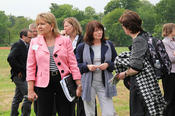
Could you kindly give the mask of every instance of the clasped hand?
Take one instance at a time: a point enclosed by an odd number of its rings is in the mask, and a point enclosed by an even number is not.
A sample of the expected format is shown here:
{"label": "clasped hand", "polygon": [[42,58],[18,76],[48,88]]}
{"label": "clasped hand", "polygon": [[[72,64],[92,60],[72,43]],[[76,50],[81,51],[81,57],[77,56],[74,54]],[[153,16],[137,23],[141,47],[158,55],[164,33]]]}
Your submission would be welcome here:
{"label": "clasped hand", "polygon": [[102,70],[106,70],[108,67],[109,66],[108,63],[103,63],[99,65],[92,65],[94,64],[87,65],[88,69],[93,72],[94,71],[96,71],[98,69]]}

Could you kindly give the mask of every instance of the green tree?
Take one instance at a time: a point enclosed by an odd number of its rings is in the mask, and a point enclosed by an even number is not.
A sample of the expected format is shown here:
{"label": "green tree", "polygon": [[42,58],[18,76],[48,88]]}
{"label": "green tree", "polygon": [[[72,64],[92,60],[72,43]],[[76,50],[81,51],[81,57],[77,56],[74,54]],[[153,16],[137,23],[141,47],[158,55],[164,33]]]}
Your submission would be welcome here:
{"label": "green tree", "polygon": [[118,0],[112,0],[109,2],[108,3],[104,8],[104,13],[105,15],[113,10],[117,8],[121,8],[119,3]]}
{"label": "green tree", "polygon": [[95,9],[89,6],[85,8],[84,14],[87,15],[92,16],[96,15]]}
{"label": "green tree", "polygon": [[106,15],[103,17],[102,21],[105,27],[106,31],[106,35],[110,40],[114,42],[116,46],[127,46],[131,44],[131,42],[128,36],[126,36],[119,22],[118,21],[118,20],[125,10],[126,9],[117,8],[110,12]]}
{"label": "green tree", "polygon": [[11,20],[11,25],[9,26],[10,36],[10,42],[12,43],[16,42],[19,38],[19,33],[22,29],[27,28],[28,28],[29,24],[33,22],[33,20],[28,18],[26,18],[23,16],[19,16],[17,17],[13,16],[9,16],[10,21],[9,19],[10,22]]}
{"label": "green tree", "polygon": [[122,8],[126,9],[133,10],[135,11],[138,6],[140,1],[138,0],[112,0],[109,2],[108,3],[105,7],[104,10],[104,14],[106,14],[117,8]]}
{"label": "green tree", "polygon": [[97,20],[101,21],[102,17],[103,17],[103,13],[101,13],[97,14],[95,11],[95,9],[89,6],[85,8],[85,11],[82,11],[76,8],[73,8],[73,6],[68,4],[58,5],[54,3],[52,3],[50,8],[51,12],[55,15],[59,29],[63,29],[63,20],[68,17],[73,17],[77,18],[77,19],[80,23],[83,29],[85,29],[86,24],[90,21],[93,20]]}
{"label": "green tree", "polygon": [[161,24],[169,22],[175,22],[175,15],[174,11],[175,7],[175,0],[162,0],[157,4],[156,5],[155,9],[158,16],[157,19],[159,22],[157,23],[161,23]]}
{"label": "green tree", "polygon": [[161,0],[160,2],[156,4],[155,8],[156,16],[156,24],[154,29],[154,33],[153,35],[157,37],[161,38],[162,28],[163,24],[168,23],[174,23],[175,21],[175,13],[174,15],[175,1],[173,0]]}
{"label": "green tree", "polygon": [[153,36],[163,39],[161,36],[162,32],[162,29],[163,25],[161,24],[157,24],[156,26],[155,24]]}
{"label": "green tree", "polygon": [[50,11],[51,9],[51,11],[55,16],[57,20],[57,22],[59,29],[63,29],[63,20],[68,17],[73,17],[76,13],[75,14],[76,10],[76,8],[74,12],[73,6],[68,4],[58,5],[55,3],[51,3]]}
{"label": "green tree", "polygon": [[155,10],[154,11],[154,7],[149,1],[145,0],[142,0],[139,5],[139,6],[136,10],[136,11],[139,15],[141,18],[143,22],[142,27],[143,27],[145,31],[150,31],[148,32],[152,33],[154,32],[154,28],[156,24],[156,15],[157,17]]}
{"label": "green tree", "polygon": [[8,31],[9,33],[8,28],[9,23],[10,24],[8,20],[8,18],[5,14],[4,11],[0,11],[0,44],[3,44],[8,42],[8,38],[10,36],[8,36],[9,34]]}
{"label": "green tree", "polygon": [[9,21],[10,23],[9,28],[14,26],[15,24],[15,19],[16,17],[12,15],[9,16]]}
{"label": "green tree", "polygon": [[87,8],[86,6],[84,13],[85,17],[84,18],[81,22],[84,22],[82,23],[81,23],[83,28],[85,29],[86,24],[90,21],[95,20],[99,21],[100,22],[101,22],[103,15],[104,17],[103,13],[101,13],[97,14],[95,11],[95,9],[89,6]]}

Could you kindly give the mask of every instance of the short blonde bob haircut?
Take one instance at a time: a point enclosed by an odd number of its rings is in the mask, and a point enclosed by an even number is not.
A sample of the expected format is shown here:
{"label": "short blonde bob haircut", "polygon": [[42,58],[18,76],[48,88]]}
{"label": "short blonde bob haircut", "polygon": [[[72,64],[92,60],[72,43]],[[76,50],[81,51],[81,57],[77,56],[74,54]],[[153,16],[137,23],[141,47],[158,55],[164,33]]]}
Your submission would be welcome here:
{"label": "short blonde bob haircut", "polygon": [[80,24],[76,18],[72,17],[67,17],[69,18],[64,19],[63,24],[66,22],[67,22],[73,26],[73,28],[77,35],[81,35],[82,31],[81,25]]}
{"label": "short blonde bob haircut", "polygon": [[173,31],[174,28],[175,30],[175,24],[173,23],[167,23],[163,25],[162,32],[162,36],[165,37],[169,36]]}
{"label": "short blonde bob haircut", "polygon": [[36,25],[42,20],[43,20],[49,24],[54,26],[52,27],[54,27],[52,31],[53,31],[54,36],[57,37],[59,34],[60,36],[59,30],[57,24],[56,18],[55,17],[52,13],[49,12],[45,13],[41,13],[37,15],[36,20]]}

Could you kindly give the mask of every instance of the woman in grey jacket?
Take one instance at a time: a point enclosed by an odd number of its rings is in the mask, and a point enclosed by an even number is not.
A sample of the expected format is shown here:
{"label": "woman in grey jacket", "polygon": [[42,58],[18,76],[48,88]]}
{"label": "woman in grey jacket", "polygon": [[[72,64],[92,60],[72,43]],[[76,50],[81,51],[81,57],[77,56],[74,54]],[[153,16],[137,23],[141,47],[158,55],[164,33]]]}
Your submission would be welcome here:
{"label": "woman in grey jacket", "polygon": [[[150,64],[149,61],[147,67],[144,63],[148,60],[146,56],[148,55],[148,44],[146,39],[145,38],[147,34],[142,28],[141,25],[142,25],[142,21],[138,14],[135,12],[128,10],[126,10],[123,14],[119,19],[119,20],[126,35],[129,35],[132,39],[132,45],[131,54],[129,58],[129,61],[127,69],[122,72],[119,73],[117,77],[120,79],[123,79],[127,77],[130,77],[130,116],[162,116],[163,112],[164,104],[164,100],[161,94],[160,89],[158,85],[158,81],[156,79],[155,74],[153,70],[153,66],[152,68]],[[152,70],[146,73],[144,72],[145,68],[150,69]]]}

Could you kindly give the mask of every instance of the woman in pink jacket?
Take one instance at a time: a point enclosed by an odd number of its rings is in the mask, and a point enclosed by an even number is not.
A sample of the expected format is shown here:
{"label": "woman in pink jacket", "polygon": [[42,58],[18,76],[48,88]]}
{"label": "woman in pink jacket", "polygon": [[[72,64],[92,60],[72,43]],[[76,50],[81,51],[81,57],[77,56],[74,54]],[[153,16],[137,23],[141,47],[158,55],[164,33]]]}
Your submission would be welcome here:
{"label": "woman in pink jacket", "polygon": [[[81,75],[79,70],[77,66],[77,62],[75,56],[73,52],[72,44],[70,39],[62,36],[59,33],[57,25],[55,16],[51,13],[42,13],[37,16],[36,20],[37,28],[39,35],[39,36],[31,41],[28,54],[27,65],[27,70],[28,92],[28,99],[34,101],[32,100],[37,99],[38,111],[38,116],[51,116],[52,114],[54,98],[55,95],[56,107],[56,109],[58,113],[59,116],[70,116],[72,112],[71,106],[71,102],[68,101],[64,94],[62,89],[60,85],[60,80],[65,76],[71,73],[77,85],[76,95],[81,97]],[[34,87],[36,88],[36,92],[34,91]]]}

